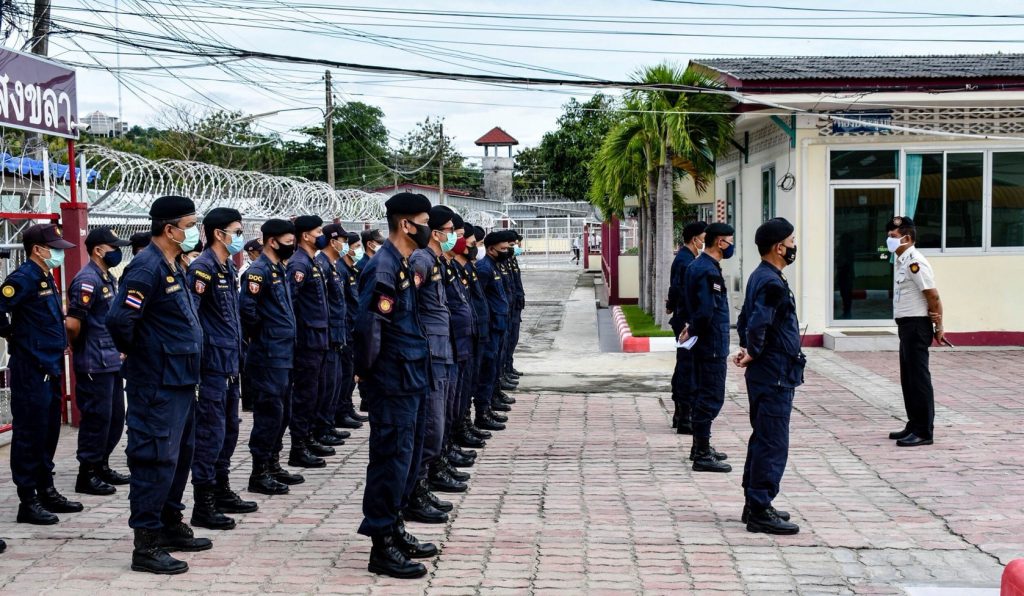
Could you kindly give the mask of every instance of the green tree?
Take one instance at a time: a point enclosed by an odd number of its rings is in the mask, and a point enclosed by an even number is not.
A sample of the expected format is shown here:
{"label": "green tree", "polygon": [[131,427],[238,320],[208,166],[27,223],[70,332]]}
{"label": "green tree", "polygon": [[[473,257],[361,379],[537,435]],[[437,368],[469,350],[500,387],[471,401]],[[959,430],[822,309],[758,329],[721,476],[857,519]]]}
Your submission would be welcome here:
{"label": "green tree", "polygon": [[[424,185],[435,186],[439,185],[439,173],[440,165],[437,154],[441,143],[441,135],[442,119],[427,117],[424,121],[417,123],[416,127],[402,138],[396,158],[399,172],[413,172],[399,175],[400,180]],[[482,187],[482,172],[477,168],[468,167],[466,158],[455,147],[454,138],[446,134],[443,139],[444,153],[444,176],[445,188],[454,188],[475,191]]]}
{"label": "green tree", "polygon": [[[333,127],[335,170],[335,183],[338,188],[380,186],[390,179],[387,165],[392,159],[388,143],[388,130],[384,122],[384,113],[380,108],[360,102],[347,102],[335,107],[333,114]],[[308,138],[302,142],[291,141],[284,144],[284,158],[282,166],[272,173],[293,176],[300,176],[314,180],[327,181],[325,132],[323,124],[298,130]]]}
{"label": "green tree", "polygon": [[612,97],[598,93],[582,103],[573,98],[563,106],[564,111],[557,121],[558,128],[545,134],[539,147],[543,169],[547,175],[548,188],[572,200],[586,200],[592,181],[591,168],[602,141],[619,119],[618,113],[614,111],[615,101]]}
{"label": "green tree", "polygon": [[534,188],[541,184],[541,180],[547,179],[548,174],[540,146],[522,149],[516,153],[513,174],[513,186],[515,190],[522,190]]}

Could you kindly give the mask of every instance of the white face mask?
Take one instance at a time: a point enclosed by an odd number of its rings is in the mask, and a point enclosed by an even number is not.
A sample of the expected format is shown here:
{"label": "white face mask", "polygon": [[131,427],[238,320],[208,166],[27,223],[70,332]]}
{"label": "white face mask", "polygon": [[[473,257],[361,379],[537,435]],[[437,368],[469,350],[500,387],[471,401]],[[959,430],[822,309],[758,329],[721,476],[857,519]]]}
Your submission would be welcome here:
{"label": "white face mask", "polygon": [[904,245],[901,241],[905,236],[897,238],[887,237],[886,241],[886,245],[889,252],[894,252],[900,247]]}

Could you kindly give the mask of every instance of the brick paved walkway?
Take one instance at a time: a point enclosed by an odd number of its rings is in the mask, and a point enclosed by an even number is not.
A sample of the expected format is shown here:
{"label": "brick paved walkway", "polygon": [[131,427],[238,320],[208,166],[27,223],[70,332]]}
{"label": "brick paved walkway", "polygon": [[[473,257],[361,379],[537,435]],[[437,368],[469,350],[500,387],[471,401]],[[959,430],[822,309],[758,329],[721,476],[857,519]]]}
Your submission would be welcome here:
{"label": "brick paved walkway", "polygon": [[[404,594],[707,593],[900,594],[906,586],[996,586],[1004,563],[1024,553],[1024,401],[1018,384],[1024,370],[1024,351],[935,353],[933,367],[939,402],[935,447],[899,451],[885,438],[901,409],[894,354],[840,354],[813,349],[806,384],[797,394],[790,463],[777,506],[792,512],[803,532],[793,537],[748,534],[738,520],[742,502],[739,471],[749,430],[740,378],[730,372],[728,401],[716,426],[715,446],[729,453],[737,472],[728,475],[694,474],[684,460],[690,443],[669,430],[666,388],[672,355],[613,355],[623,371],[664,356],[664,373],[632,390],[609,389],[605,380],[615,366],[595,353],[592,387],[576,353],[565,362],[576,378],[570,390],[531,393],[527,376],[505,433],[497,433],[472,469],[471,492],[454,498],[456,507],[448,526],[410,525],[419,537],[440,542],[443,553],[428,564],[431,574],[420,580],[400,582],[366,573],[369,542],[356,535],[366,460],[366,429],[357,431],[325,469],[306,471],[307,482],[283,497],[258,497],[260,512],[242,516],[236,531],[200,533],[215,540],[211,552],[181,554],[193,568],[185,576],[159,577],[128,571],[131,547],[125,491],[111,497],[82,496],[87,511],[63,516],[60,525],[42,528],[13,523],[17,501],[10,481],[0,483],[0,535],[9,539],[9,551],[0,556],[0,593],[109,593],[113,591],[245,593],[266,592]],[[562,323],[575,320],[549,303],[567,300],[573,285],[564,273],[530,272],[532,283],[546,287],[526,328],[532,347],[516,365],[528,372],[565,355],[558,339],[570,331]],[[74,480],[74,434],[69,429],[60,442],[57,485],[70,496]],[[243,486],[251,463],[244,447],[236,458],[235,485]]]}

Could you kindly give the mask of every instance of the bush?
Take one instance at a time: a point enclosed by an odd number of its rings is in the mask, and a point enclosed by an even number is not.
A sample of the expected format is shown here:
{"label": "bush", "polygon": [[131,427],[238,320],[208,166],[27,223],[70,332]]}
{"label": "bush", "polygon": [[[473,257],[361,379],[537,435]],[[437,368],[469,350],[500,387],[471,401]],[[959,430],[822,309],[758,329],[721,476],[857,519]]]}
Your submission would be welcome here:
{"label": "bush", "polygon": [[645,312],[637,305],[625,305],[621,307],[631,332],[634,337],[673,337],[674,333],[670,330],[663,330],[656,324],[651,316]]}

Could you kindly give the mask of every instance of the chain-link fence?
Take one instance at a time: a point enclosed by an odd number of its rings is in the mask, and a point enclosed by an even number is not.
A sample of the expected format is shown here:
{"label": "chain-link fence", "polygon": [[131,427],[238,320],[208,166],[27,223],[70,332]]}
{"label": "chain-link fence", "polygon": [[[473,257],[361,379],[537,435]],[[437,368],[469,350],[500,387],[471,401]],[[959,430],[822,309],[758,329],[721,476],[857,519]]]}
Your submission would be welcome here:
{"label": "chain-link fence", "polygon": [[[574,239],[581,252],[586,249],[588,239],[584,238],[585,217],[567,217],[554,218],[516,219],[514,227],[523,237],[523,246],[525,253],[517,259],[522,267],[528,269],[546,269],[569,268],[577,266],[573,251]],[[581,255],[579,263],[583,263]]]}

